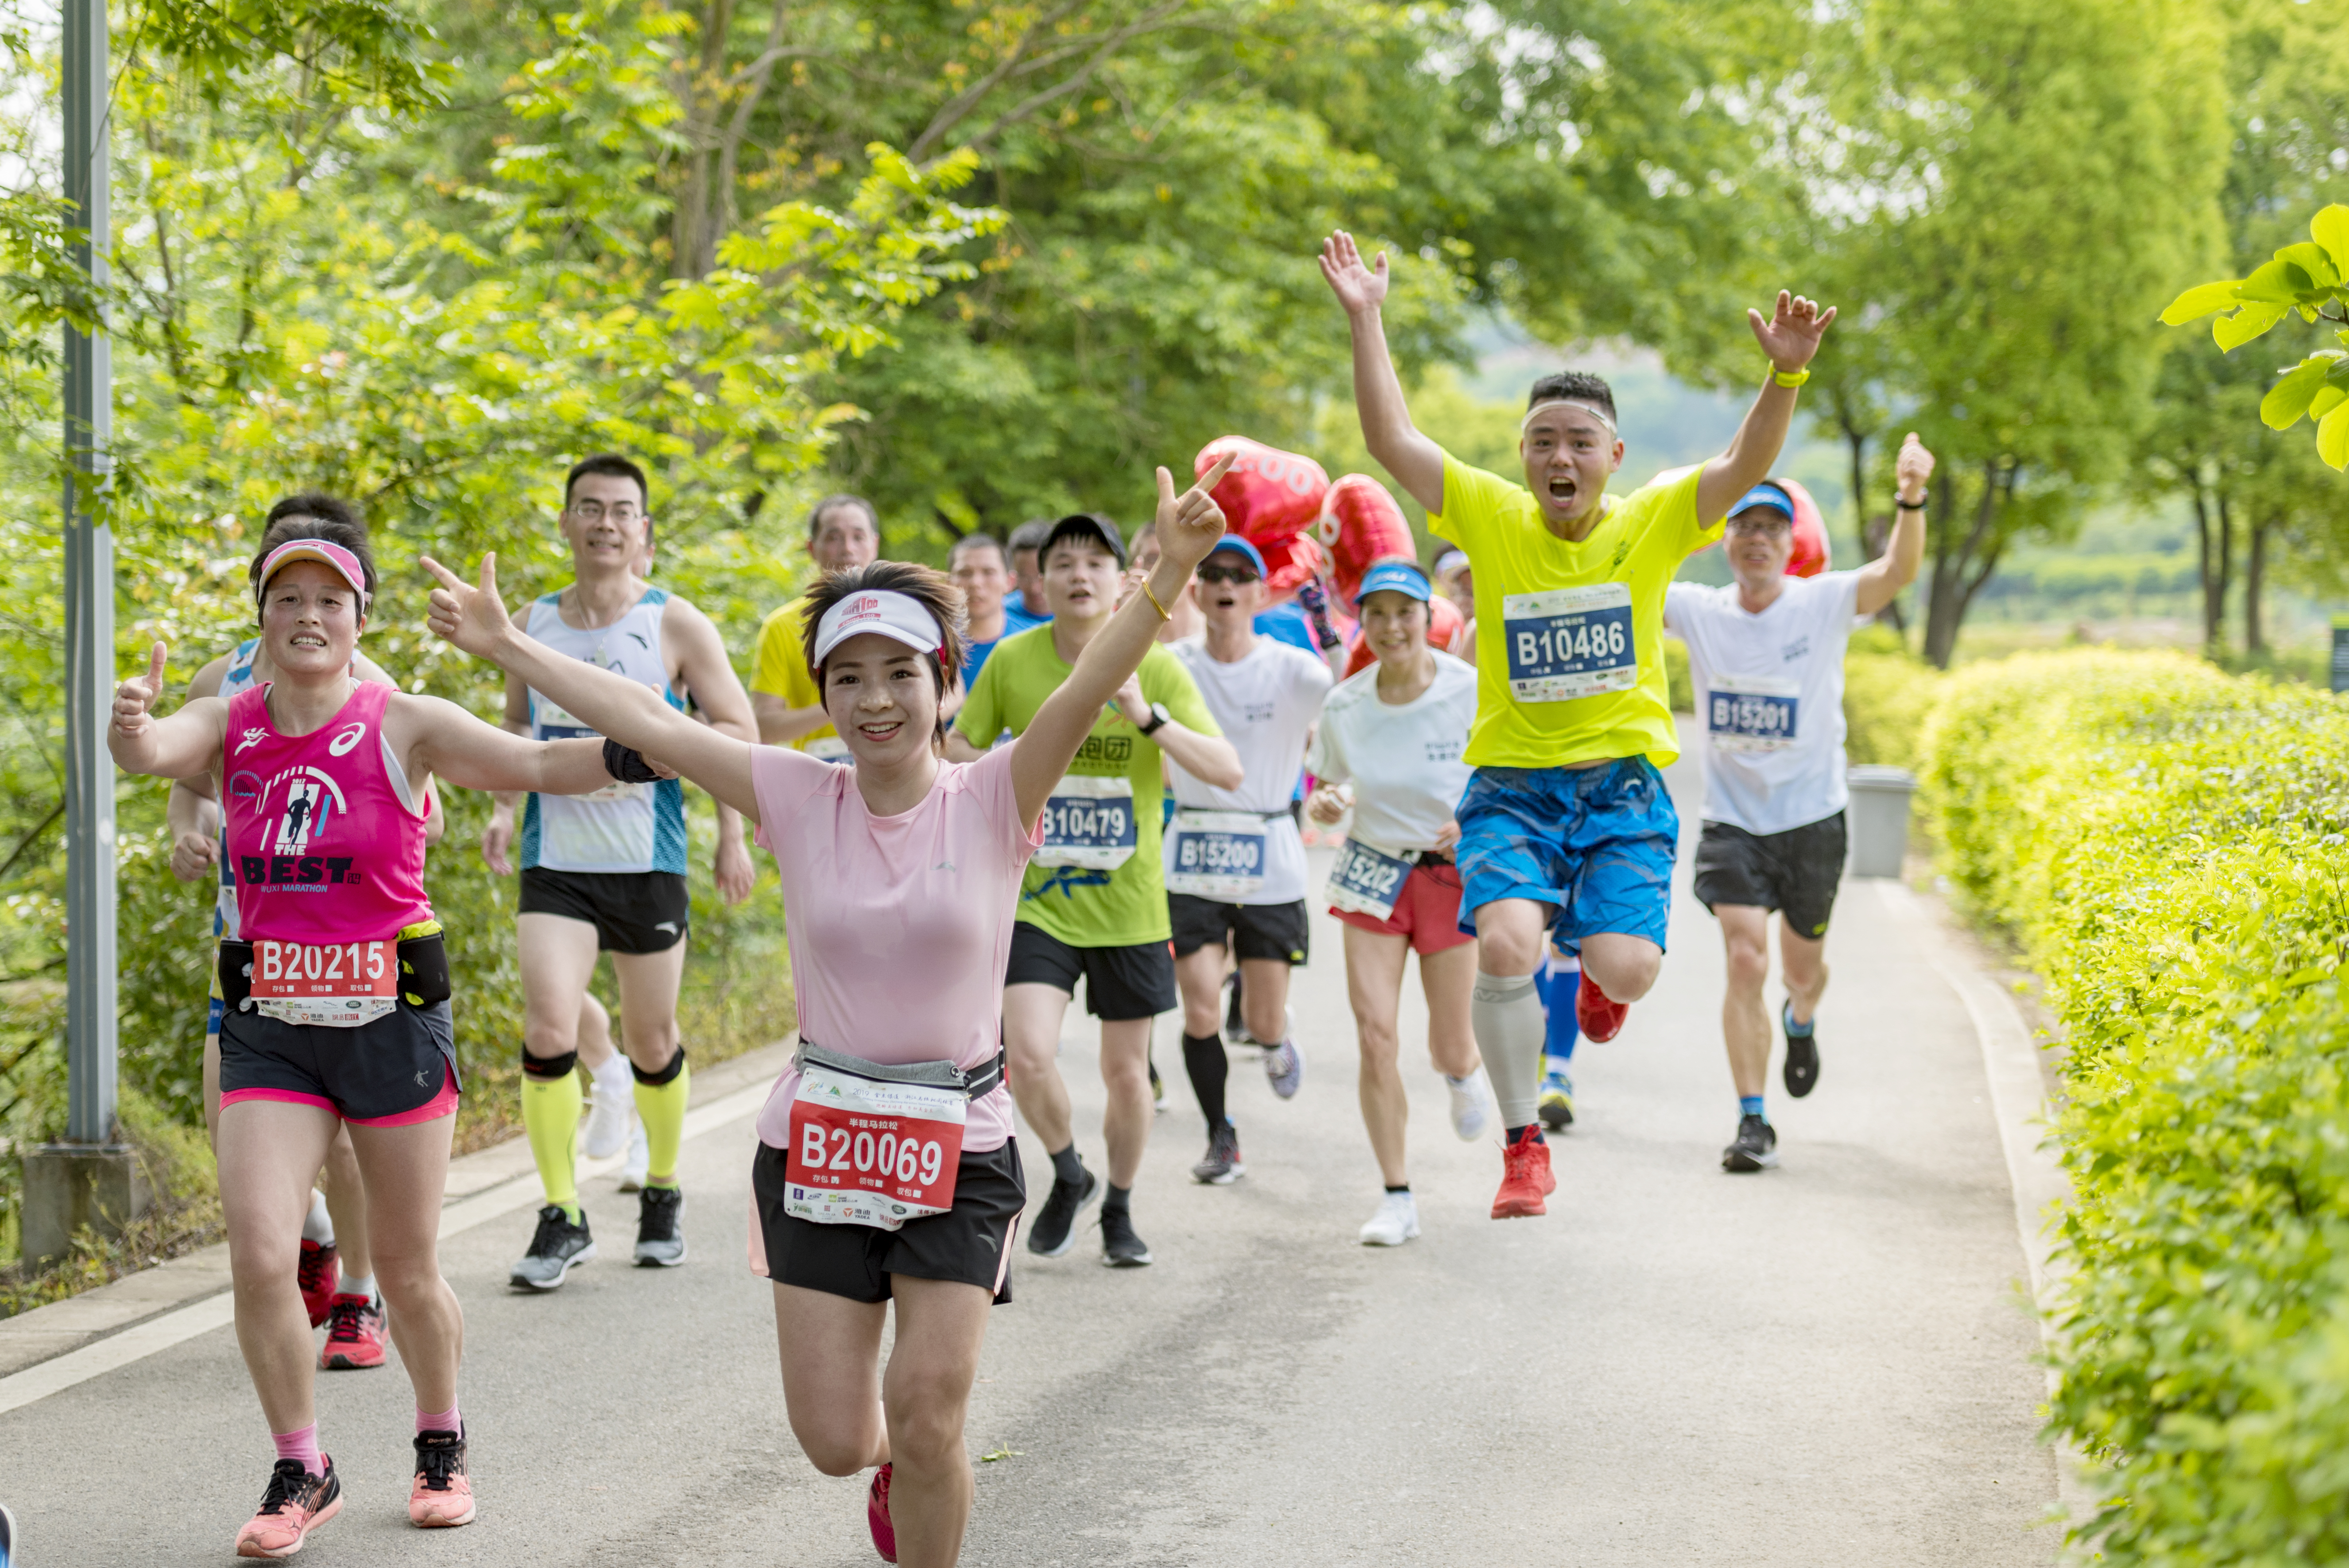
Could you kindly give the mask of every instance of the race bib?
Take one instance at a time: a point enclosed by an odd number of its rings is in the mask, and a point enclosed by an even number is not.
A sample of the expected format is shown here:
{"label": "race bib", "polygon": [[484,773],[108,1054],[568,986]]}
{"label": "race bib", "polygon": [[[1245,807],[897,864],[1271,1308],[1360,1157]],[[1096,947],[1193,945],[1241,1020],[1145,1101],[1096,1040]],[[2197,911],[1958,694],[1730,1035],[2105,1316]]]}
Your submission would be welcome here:
{"label": "race bib", "polygon": [[1535,593],[1506,595],[1503,600],[1505,641],[1509,681],[1516,699],[1527,702],[1566,701],[1600,693],[1630,689],[1637,682],[1639,662],[1634,641],[1630,593],[1627,583],[1610,583]]}
{"label": "race bib", "polygon": [[1134,853],[1138,841],[1131,779],[1123,777],[1110,778],[1068,775],[1056,785],[1042,815],[1044,842],[1032,858],[1033,863],[1045,867],[1070,866],[1108,871],[1116,869]]}
{"label": "race bib", "polygon": [[309,944],[263,940],[254,942],[250,995],[261,1015],[295,1025],[355,1027],[388,1015],[396,1008],[398,976],[397,942],[390,940],[334,944]]}
{"label": "race bib", "polygon": [[1230,902],[1240,901],[1261,891],[1264,882],[1267,854],[1267,829],[1263,818],[1254,813],[1185,809],[1175,812],[1164,883],[1169,892]]}
{"label": "race bib", "polygon": [[809,740],[804,748],[805,755],[823,760],[837,763],[849,763],[854,760],[843,738],[836,735]]}
{"label": "race bib", "polygon": [[785,1212],[818,1223],[864,1225],[894,1232],[908,1221],[945,1212],[952,1207],[968,1100],[957,1088],[874,1080],[805,1062],[792,1105],[786,1171]]}
{"label": "race bib", "polygon": [[[599,732],[585,725],[543,696],[538,696],[535,727],[541,738],[552,740],[574,738],[604,738]],[[579,800],[609,801],[635,799],[642,796],[649,786],[616,779],[595,790],[569,798]]]}
{"label": "race bib", "polygon": [[1722,676],[1712,680],[1706,719],[1711,742],[1717,750],[1742,753],[1769,753],[1793,746],[1797,738],[1799,682],[1782,678]]}
{"label": "race bib", "polygon": [[1329,903],[1338,910],[1362,914],[1382,921],[1390,919],[1402,889],[1413,868],[1413,860],[1381,849],[1349,836],[1332,869],[1325,892]]}

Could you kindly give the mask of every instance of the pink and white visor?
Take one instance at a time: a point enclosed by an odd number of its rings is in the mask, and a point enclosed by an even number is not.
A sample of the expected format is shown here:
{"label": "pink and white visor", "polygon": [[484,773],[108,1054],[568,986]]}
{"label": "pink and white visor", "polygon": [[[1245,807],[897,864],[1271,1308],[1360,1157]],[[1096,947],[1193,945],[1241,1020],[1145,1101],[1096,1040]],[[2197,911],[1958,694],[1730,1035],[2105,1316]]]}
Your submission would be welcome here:
{"label": "pink and white visor", "polygon": [[835,647],[850,637],[868,633],[888,636],[921,652],[935,652],[943,645],[937,623],[927,609],[911,596],[891,590],[855,592],[833,604],[819,620],[813,661],[820,665]]}
{"label": "pink and white visor", "polygon": [[368,597],[364,569],[356,555],[346,548],[325,540],[307,538],[289,540],[271,552],[263,562],[255,580],[257,603],[275,573],[285,566],[304,560],[321,562],[335,570],[360,597],[363,609]]}

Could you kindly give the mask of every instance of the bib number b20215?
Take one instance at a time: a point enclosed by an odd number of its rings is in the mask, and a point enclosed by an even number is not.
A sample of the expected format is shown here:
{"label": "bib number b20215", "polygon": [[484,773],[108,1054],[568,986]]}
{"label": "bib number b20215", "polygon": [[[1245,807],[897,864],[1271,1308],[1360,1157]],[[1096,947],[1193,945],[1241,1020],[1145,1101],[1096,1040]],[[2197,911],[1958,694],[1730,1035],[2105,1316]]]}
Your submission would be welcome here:
{"label": "bib number b20215", "polygon": [[262,940],[254,942],[250,993],[260,1013],[288,1024],[353,1027],[390,1013],[396,1006],[398,981],[397,943],[393,940],[316,944]]}
{"label": "bib number b20215", "polygon": [[786,1163],[785,1212],[815,1223],[856,1223],[894,1232],[909,1220],[945,1212],[952,1206],[968,1101],[959,1088],[872,1080],[813,1065],[804,1067],[790,1116],[791,1144]]}
{"label": "bib number b20215", "polygon": [[1632,687],[1637,683],[1639,667],[1629,584],[1611,583],[1504,597],[1504,631],[1509,681],[1516,699],[1526,702],[1561,701]]}

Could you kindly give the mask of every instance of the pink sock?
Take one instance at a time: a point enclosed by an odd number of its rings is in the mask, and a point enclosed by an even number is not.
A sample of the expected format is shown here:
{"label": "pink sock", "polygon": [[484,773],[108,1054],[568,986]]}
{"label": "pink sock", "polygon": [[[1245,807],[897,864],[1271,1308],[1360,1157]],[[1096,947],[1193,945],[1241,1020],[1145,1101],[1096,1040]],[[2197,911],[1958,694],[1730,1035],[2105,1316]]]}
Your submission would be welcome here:
{"label": "pink sock", "polygon": [[457,1405],[453,1404],[447,1411],[434,1413],[424,1412],[419,1408],[416,1415],[416,1427],[419,1433],[433,1431],[461,1432],[460,1415]]}
{"label": "pink sock", "polygon": [[317,1423],[314,1422],[297,1430],[285,1433],[272,1433],[278,1459],[301,1460],[309,1475],[324,1476],[325,1463],[319,1446]]}

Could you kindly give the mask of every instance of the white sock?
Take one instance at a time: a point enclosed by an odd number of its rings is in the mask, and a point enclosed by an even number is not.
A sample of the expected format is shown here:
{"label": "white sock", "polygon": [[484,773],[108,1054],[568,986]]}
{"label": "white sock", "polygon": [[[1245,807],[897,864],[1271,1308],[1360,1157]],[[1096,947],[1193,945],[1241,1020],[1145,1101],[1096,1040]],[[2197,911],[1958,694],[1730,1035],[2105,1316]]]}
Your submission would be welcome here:
{"label": "white sock", "polygon": [[364,1295],[372,1300],[378,1292],[374,1275],[355,1276],[346,1272],[339,1272],[336,1294]]}
{"label": "white sock", "polygon": [[314,1187],[310,1206],[302,1229],[302,1239],[321,1246],[332,1245],[336,1242],[333,1222],[323,1194]]}

